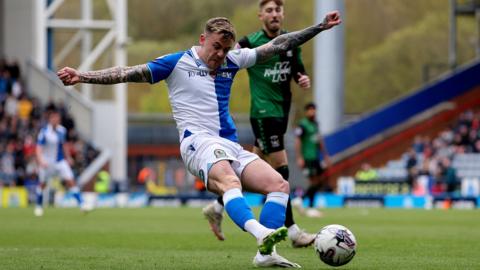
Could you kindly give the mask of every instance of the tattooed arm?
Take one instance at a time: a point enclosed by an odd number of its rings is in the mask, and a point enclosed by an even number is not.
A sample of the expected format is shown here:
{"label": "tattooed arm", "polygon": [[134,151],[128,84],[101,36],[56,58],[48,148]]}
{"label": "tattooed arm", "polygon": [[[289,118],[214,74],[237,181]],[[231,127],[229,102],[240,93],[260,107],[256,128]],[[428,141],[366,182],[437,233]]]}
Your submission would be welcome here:
{"label": "tattooed arm", "polygon": [[77,83],[104,84],[114,84],[128,82],[151,82],[151,74],[146,64],[123,67],[116,67],[95,71],[80,72],[72,68],[68,67],[63,68],[57,72],[57,75],[64,85],[73,85]]}
{"label": "tattooed arm", "polygon": [[294,32],[284,34],[279,36],[267,43],[261,46],[256,48],[257,56],[257,63],[262,62],[267,60],[273,56],[299,46],[311,39],[321,32],[325,30],[329,29],[341,23],[340,15],[338,11],[332,11],[327,14],[323,22],[317,25],[311,26],[302,30]]}

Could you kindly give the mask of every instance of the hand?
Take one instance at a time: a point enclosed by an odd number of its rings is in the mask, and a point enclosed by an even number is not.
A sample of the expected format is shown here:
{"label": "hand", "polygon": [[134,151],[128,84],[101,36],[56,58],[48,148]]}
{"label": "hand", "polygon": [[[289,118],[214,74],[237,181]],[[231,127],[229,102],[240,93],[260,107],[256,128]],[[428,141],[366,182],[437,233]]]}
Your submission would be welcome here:
{"label": "hand", "polygon": [[324,30],[329,29],[341,23],[340,14],[338,11],[332,11],[328,13],[327,13],[322,24]]}
{"label": "hand", "polygon": [[72,68],[69,67],[65,67],[63,68],[57,72],[57,75],[64,85],[73,85],[80,82],[79,72],[76,70]]}
{"label": "hand", "polygon": [[311,86],[310,80],[308,76],[299,72],[296,74],[299,76],[298,80],[298,84],[301,88],[306,89],[310,88]]}
{"label": "hand", "polygon": [[297,164],[299,167],[300,168],[304,168],[305,164],[305,162],[303,158],[297,158]]}

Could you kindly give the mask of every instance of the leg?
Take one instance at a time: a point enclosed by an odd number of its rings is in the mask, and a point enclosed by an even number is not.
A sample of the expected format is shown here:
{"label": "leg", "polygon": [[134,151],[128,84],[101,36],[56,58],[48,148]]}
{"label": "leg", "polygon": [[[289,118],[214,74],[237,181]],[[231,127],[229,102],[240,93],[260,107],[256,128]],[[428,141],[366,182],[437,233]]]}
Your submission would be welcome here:
{"label": "leg", "polygon": [[[241,192],[241,184],[229,161],[225,160],[221,160],[214,164],[211,168],[208,174],[208,189],[211,191],[223,196],[223,200],[225,204],[225,210],[231,218],[240,228],[249,232],[256,238],[259,245],[259,251],[263,254],[271,254],[276,243],[284,239],[286,235],[286,230],[273,230],[266,226],[261,225],[258,221],[256,221],[250,208],[247,204]],[[280,224],[279,228],[283,223],[282,219]]]}
{"label": "leg", "polygon": [[68,190],[72,193],[78,204],[82,209],[83,211],[83,200],[81,194],[80,189],[76,184],[74,180],[74,176],[69,164],[68,164],[66,160],[63,160],[56,164],[57,168],[57,169],[61,177],[66,183]]}
{"label": "leg", "polygon": [[[300,229],[294,220],[291,201],[290,196],[288,199],[285,216],[285,225],[288,229],[288,235],[292,242],[292,247],[306,247],[312,244],[315,238],[315,234],[310,234]],[[281,175],[284,180],[289,181],[289,170],[288,165],[287,154],[283,147],[283,143],[279,146],[281,146],[283,150],[273,152],[267,155],[264,155],[264,159]],[[256,151],[259,151],[258,147]]]}
{"label": "leg", "polygon": [[43,194],[46,184],[42,182],[40,182],[37,186],[35,191],[36,193],[36,205],[34,211],[34,215],[37,216],[43,216]]}
{"label": "leg", "polygon": [[[289,186],[279,173],[272,169],[271,166],[262,160],[258,159],[248,164],[242,172],[242,182],[246,189],[267,195],[265,203],[260,215],[260,223],[266,227],[273,228],[277,228],[281,226],[285,223],[285,213],[288,200]],[[253,264],[258,267],[269,267],[276,266],[290,268],[302,268],[298,264],[291,262],[278,254],[275,249],[275,243],[271,240],[273,248],[271,254],[265,254],[260,248],[253,260]],[[286,230],[284,235],[279,236],[277,240],[287,236],[289,230]]]}

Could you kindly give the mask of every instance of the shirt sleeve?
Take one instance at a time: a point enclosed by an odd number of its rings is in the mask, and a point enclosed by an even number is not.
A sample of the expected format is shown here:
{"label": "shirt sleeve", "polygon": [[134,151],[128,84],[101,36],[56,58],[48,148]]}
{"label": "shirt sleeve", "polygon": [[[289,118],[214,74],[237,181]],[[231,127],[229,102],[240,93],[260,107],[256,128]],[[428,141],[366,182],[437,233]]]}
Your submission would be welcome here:
{"label": "shirt sleeve", "polygon": [[151,75],[152,81],[149,83],[153,84],[165,79],[169,76],[182,56],[183,56],[184,52],[177,52],[179,53],[170,54],[162,56],[158,58],[147,63],[147,67],[149,68]]}
{"label": "shirt sleeve", "polygon": [[244,68],[248,68],[254,65],[255,65],[257,56],[256,54],[256,50],[254,49],[247,48],[244,48],[240,49],[235,49],[229,52],[228,57],[236,64],[237,64],[240,69]]}
{"label": "shirt sleeve", "polygon": [[38,146],[39,145],[43,145],[42,146],[46,144],[46,139],[45,134],[42,128],[38,134],[37,141]]}
{"label": "shirt sleeve", "polygon": [[294,133],[297,137],[301,137],[303,135],[304,131],[302,126],[300,125],[296,127],[294,131]]}

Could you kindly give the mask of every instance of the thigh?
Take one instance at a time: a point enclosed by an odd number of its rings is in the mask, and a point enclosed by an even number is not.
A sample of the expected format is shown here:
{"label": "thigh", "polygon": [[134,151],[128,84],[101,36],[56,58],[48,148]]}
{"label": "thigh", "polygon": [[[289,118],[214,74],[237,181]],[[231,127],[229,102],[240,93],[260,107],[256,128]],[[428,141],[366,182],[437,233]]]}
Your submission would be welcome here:
{"label": "thigh", "polygon": [[227,160],[221,160],[212,165],[208,173],[208,182],[205,184],[208,190],[215,193],[219,195],[223,195],[226,191],[233,188],[237,188],[241,189],[242,187],[239,179],[231,165],[231,162]]}
{"label": "thigh", "polygon": [[70,166],[66,160],[62,160],[56,164],[56,169],[57,173],[61,178],[62,180],[69,181],[73,181],[74,177],[73,172]]}
{"label": "thigh", "polygon": [[282,192],[289,193],[289,187],[288,182],[285,181],[279,173],[272,168],[269,164],[264,161],[260,159],[256,159],[247,165],[242,172],[241,177],[241,182],[244,189],[248,191],[257,193],[266,194],[273,192]]}
{"label": "thigh", "polygon": [[[221,138],[207,135],[193,135],[183,140],[180,149],[182,158],[189,172],[198,177],[204,182],[207,189],[209,186],[208,182],[210,177],[210,171],[215,165],[221,161],[229,161],[226,163],[237,161],[237,149],[232,148],[229,142]],[[236,175],[234,171],[232,175]],[[230,165],[230,169],[233,170]]]}
{"label": "thigh", "polygon": [[280,117],[271,117],[267,118],[252,118],[250,119],[253,132],[255,136],[255,146],[259,148],[263,154],[267,155],[271,153],[280,151],[284,149],[284,135],[286,131],[286,118]]}
{"label": "thigh", "polygon": [[40,183],[44,183],[48,182],[51,178],[55,176],[56,170],[54,165],[50,164],[46,167],[41,167],[40,166],[38,176],[39,174],[39,181]]}

